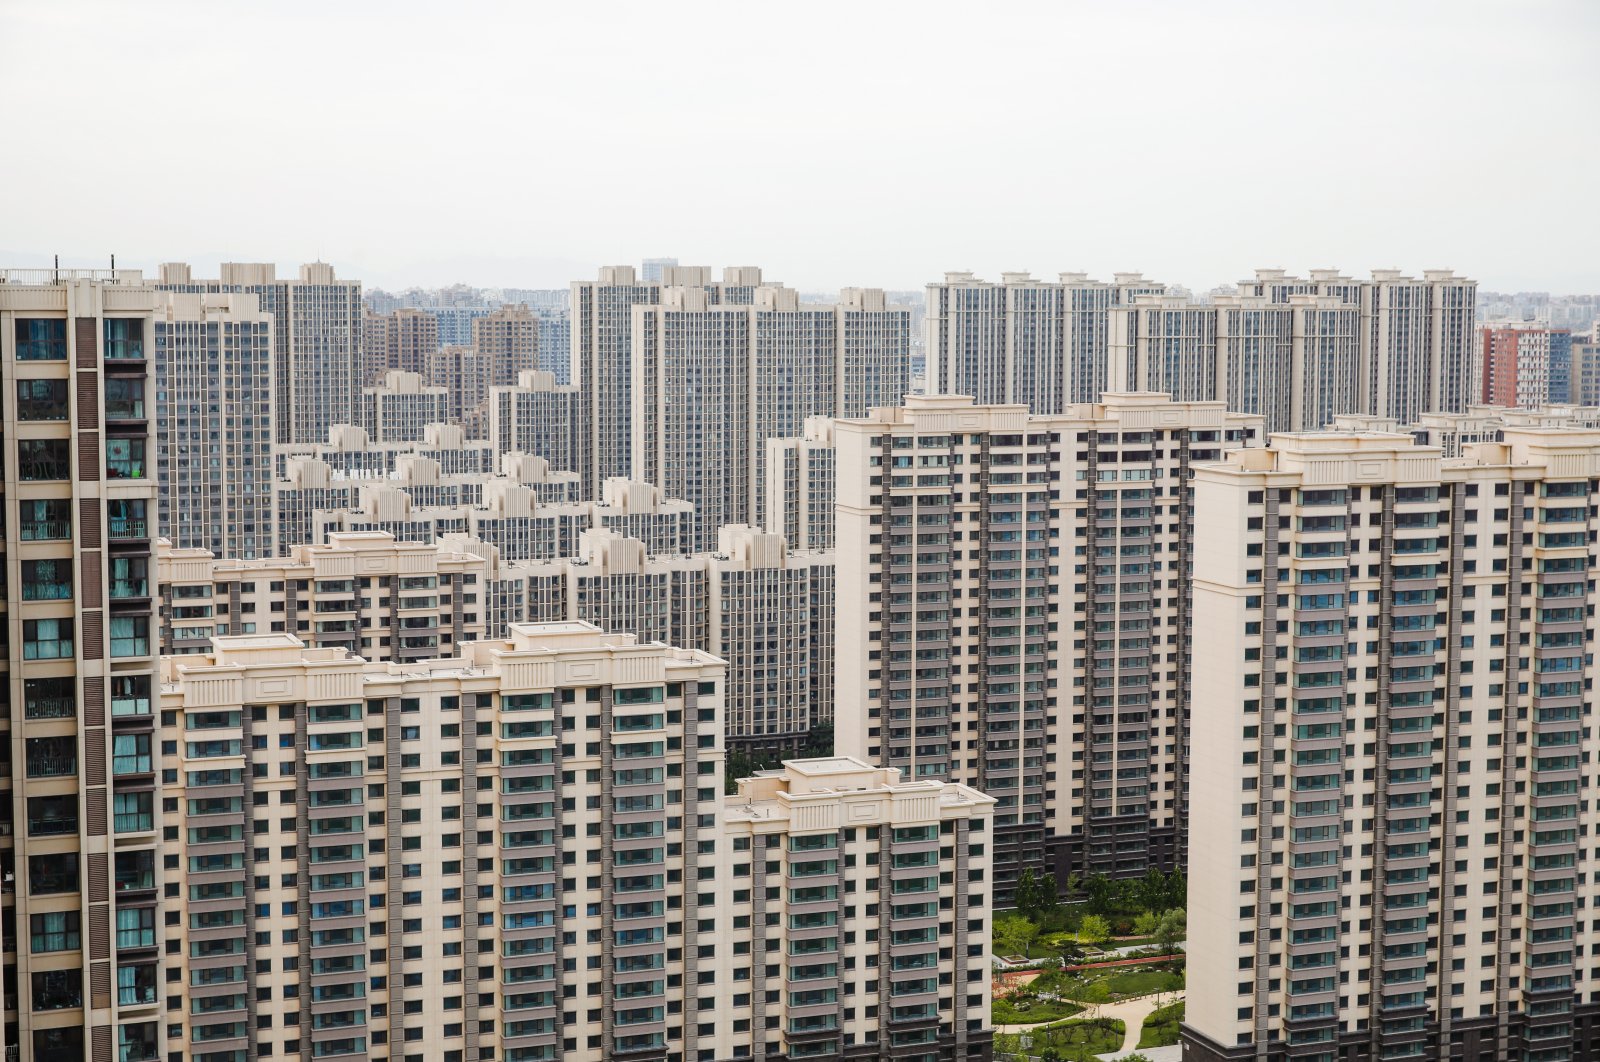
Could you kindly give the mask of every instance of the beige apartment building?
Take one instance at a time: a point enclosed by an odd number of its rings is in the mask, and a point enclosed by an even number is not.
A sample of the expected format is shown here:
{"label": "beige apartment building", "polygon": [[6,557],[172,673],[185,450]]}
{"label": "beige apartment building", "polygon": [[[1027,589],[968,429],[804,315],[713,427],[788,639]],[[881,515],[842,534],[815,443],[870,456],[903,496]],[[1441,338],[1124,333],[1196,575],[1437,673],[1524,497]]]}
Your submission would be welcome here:
{"label": "beige apartment building", "polygon": [[1415,1058],[1554,1062],[1600,1058],[1600,1006],[1593,963],[1600,927],[1587,917],[1600,808],[1584,797],[1596,741],[1586,706],[1595,677],[1593,555],[1600,490],[1600,430],[1506,426],[1499,441],[1470,445],[1454,460],[1404,434],[1338,432],[1272,436],[1270,448],[1236,451],[1195,471],[1195,532],[1210,544],[1194,560],[1193,746],[1189,894],[1189,992],[1184,1054],[1188,1062]]}
{"label": "beige apartment building", "polygon": [[591,440],[586,425],[588,406],[585,395],[578,386],[557,384],[553,373],[526,369],[517,375],[513,386],[495,386],[489,396],[487,437],[500,452],[519,451],[544,457],[555,467],[578,472],[582,477],[586,496],[591,495],[596,485],[589,477],[595,464],[586,448]]}
{"label": "beige apartment building", "polygon": [[277,443],[311,443],[327,438],[331,426],[356,422],[363,360],[361,282],[338,279],[330,264],[319,262],[301,265],[295,279],[279,279],[272,263],[221,263],[219,279],[195,280],[187,263],[166,263],[160,266],[159,290],[199,294],[256,293],[262,311],[272,315],[274,403]]}
{"label": "beige apartment building", "polygon": [[465,643],[456,658],[371,664],[332,648],[307,648],[289,633],[218,637],[211,653],[164,660],[163,737],[182,751],[161,821],[177,892],[161,902],[171,924],[168,975],[189,1005],[165,1014],[161,1043],[170,1054],[218,1062],[289,1056],[399,1060],[491,1058],[511,1062],[829,1057],[988,1058],[989,799],[966,787],[914,780],[846,758],[794,762],[741,783],[739,795],[723,799],[723,665],[713,657],[569,624],[515,625],[504,640]]}
{"label": "beige apartment building", "polygon": [[430,356],[440,347],[438,317],[425,310],[406,307],[387,314],[378,314],[362,311],[362,358],[359,386],[367,386],[379,382],[390,371],[424,374]]}
{"label": "beige apartment building", "polygon": [[161,297],[137,270],[0,270],[0,368],[5,445],[3,499],[6,713],[6,828],[0,832],[0,864],[3,870],[5,1040],[9,1057],[31,1060],[110,1058],[113,1047],[129,1060],[156,1057],[161,1023],[157,778],[152,681],[155,651],[150,562],[157,496],[150,412],[155,406],[152,367],[154,320]]}
{"label": "beige apartment building", "polygon": [[875,410],[870,418],[836,421],[837,515],[836,749],[904,770],[908,777],[960,781],[996,797],[996,890],[1004,899],[1023,865],[1051,865],[1063,883],[1069,873],[1131,875],[1181,865],[1189,816],[1189,573],[1199,546],[1192,531],[1191,467],[1260,441],[1261,418],[1227,413],[1220,403],[1179,403],[1159,394],[1107,394],[1104,402],[1053,416],[1031,416],[1025,406],[982,406],[960,396],[911,396],[904,407]]}
{"label": "beige apartment building", "polygon": [[336,472],[382,475],[395,472],[401,460],[408,457],[421,457],[435,461],[444,475],[493,475],[499,467],[502,454],[490,441],[469,439],[459,425],[440,422],[425,425],[420,440],[377,442],[364,427],[351,424],[333,425],[322,443],[280,444],[274,446],[274,470],[279,477],[285,474],[289,461],[295,458],[313,458],[323,461]]}
{"label": "beige apartment building", "polygon": [[157,543],[161,654],[208,652],[213,636],[290,633],[313,647],[337,647],[372,661],[407,661],[452,654],[458,644],[484,636],[487,571],[481,556],[398,540],[384,532],[348,532],[329,535],[324,544],[296,546],[288,558],[219,558],[201,549],[177,549],[164,540]]}
{"label": "beige apartment building", "polygon": [[634,475],[694,504],[701,519],[696,549],[711,550],[721,525],[765,523],[767,440],[800,434],[808,417],[823,415],[864,416],[870,408],[899,402],[910,386],[909,312],[887,307],[881,290],[846,289],[838,306],[803,306],[793,289],[762,285],[747,306],[718,303],[704,287],[664,288],[655,304],[634,306],[632,332],[632,431]]}
{"label": "beige apartment building", "polygon": [[805,419],[802,435],[766,440],[766,529],[782,535],[791,548],[799,550],[831,550],[834,546],[835,458],[833,436],[834,418],[814,417]]}
{"label": "beige apartment building", "polygon": [[[654,554],[644,542],[601,527],[581,532],[576,550],[553,559],[498,565],[488,587],[488,633],[493,637],[515,621],[582,621],[651,641],[704,650],[724,660],[729,670],[725,703],[728,741],[765,750],[803,747],[816,730],[833,726],[835,589],[832,553],[788,550],[782,536],[737,524],[721,528],[715,553]],[[444,544],[459,550],[481,549],[479,544],[447,536]]]}
{"label": "beige apartment building", "polygon": [[521,373],[539,369],[539,319],[525,303],[506,304],[484,316],[472,320],[472,347],[484,368],[485,388],[512,386],[518,382]]}
{"label": "beige apartment building", "polygon": [[380,445],[385,443],[422,441],[429,425],[451,423],[451,396],[446,387],[426,384],[421,374],[407,371],[391,371],[386,373],[376,385],[363,388],[361,394],[361,424],[371,441]]}

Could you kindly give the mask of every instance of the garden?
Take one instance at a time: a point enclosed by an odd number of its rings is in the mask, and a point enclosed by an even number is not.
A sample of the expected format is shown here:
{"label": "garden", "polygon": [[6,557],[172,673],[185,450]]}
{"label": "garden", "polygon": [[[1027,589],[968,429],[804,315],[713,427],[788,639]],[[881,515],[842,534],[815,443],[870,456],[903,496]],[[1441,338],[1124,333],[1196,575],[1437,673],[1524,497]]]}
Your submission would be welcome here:
{"label": "garden", "polygon": [[1159,1008],[1145,1017],[1137,1047],[1141,1048],[1169,1046],[1178,1044],[1180,1040],[1180,1026],[1184,1018],[1185,1010],[1185,1002],[1181,1000],[1167,1006]]}
{"label": "garden", "polygon": [[1067,893],[1084,897],[1081,902],[1061,903],[1053,874],[1039,874],[1024,869],[1016,887],[1016,910],[997,914],[993,926],[993,954],[1009,961],[1056,959],[1069,965],[1090,959],[1107,947],[1146,946],[1162,954],[1175,954],[1187,934],[1184,914],[1187,884],[1181,871],[1168,875],[1154,869],[1143,877],[1115,881],[1099,875],[1080,880],[1075,876],[1068,880]]}

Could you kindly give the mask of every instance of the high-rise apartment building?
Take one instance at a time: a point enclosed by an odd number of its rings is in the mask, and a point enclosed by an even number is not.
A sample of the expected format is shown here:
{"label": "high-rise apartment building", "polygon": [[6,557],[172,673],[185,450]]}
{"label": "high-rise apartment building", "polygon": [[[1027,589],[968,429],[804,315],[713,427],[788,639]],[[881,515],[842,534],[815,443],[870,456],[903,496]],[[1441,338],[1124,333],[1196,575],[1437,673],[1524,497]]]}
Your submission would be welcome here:
{"label": "high-rise apartment building", "polygon": [[486,433],[488,386],[487,362],[471,347],[445,346],[431,353],[427,359],[424,380],[429,386],[443,388],[447,396],[446,408],[449,423],[460,425],[467,436],[482,439]]}
{"label": "high-rise apartment building", "polygon": [[[583,531],[574,553],[549,560],[501,565],[489,585],[488,633],[494,637],[514,621],[582,621],[652,641],[706,650],[728,664],[726,715],[728,741],[762,748],[801,747],[813,730],[833,723],[834,559],[830,553],[787,550],[782,536],[738,525],[722,527],[715,553],[653,554],[643,542],[604,528]],[[446,537],[451,548],[474,549],[475,545]]]}
{"label": "high-rise apartment building", "polygon": [[632,342],[633,306],[658,304],[663,288],[688,287],[704,289],[707,304],[748,304],[753,300],[755,289],[763,284],[759,267],[727,267],[720,282],[713,282],[708,267],[666,266],[657,282],[641,280],[631,266],[602,267],[597,281],[576,281],[572,283],[570,336],[571,380],[582,386],[590,404],[587,422],[591,440],[588,447],[593,465],[588,481],[597,483],[614,476],[630,476],[633,456]]}
{"label": "high-rise apartment building", "polygon": [[953,272],[927,289],[927,392],[969,395],[980,404],[1023,404],[1037,414],[1059,413],[1071,404],[1097,401],[1102,392],[1113,389],[1108,378],[1109,310],[1142,294],[1163,294],[1167,288],[1136,273],[1117,274],[1111,284],[1091,280],[1083,273],[1061,273],[1058,282],[1038,281],[1026,273],[1005,273],[1000,284],[983,281],[966,272]]}
{"label": "high-rise apartment building", "polygon": [[540,321],[525,304],[507,304],[472,323],[472,348],[487,366],[488,387],[514,386],[522,372],[541,368],[539,353]]}
{"label": "high-rise apartment building", "polygon": [[308,645],[341,647],[369,661],[412,660],[452,654],[461,642],[481,638],[485,632],[484,596],[487,572],[482,556],[397,540],[384,531],[329,534],[325,543],[294,546],[289,557],[251,560],[218,557],[203,549],[181,549],[164,540],[157,543],[160,602],[160,644],[163,655],[209,652],[213,636],[291,633]]}
{"label": "high-rise apartment building", "polygon": [[807,416],[845,413],[846,396],[859,412],[902,399],[909,381],[909,318],[905,311],[887,309],[881,291],[851,289],[839,306],[803,306],[792,288],[760,287],[749,305],[717,305],[703,288],[667,288],[657,304],[633,308],[633,465],[637,475],[694,504],[702,520],[696,549],[713,549],[718,528],[724,524],[765,522],[766,440],[798,435]]}
{"label": "high-rise apartment building", "polygon": [[425,310],[404,307],[383,315],[365,312],[362,318],[362,361],[360,381],[363,386],[378,382],[391,370],[421,374],[426,372],[429,357],[440,347],[438,318]]}
{"label": "high-rise apartment building", "polygon": [[1572,363],[1569,400],[1583,406],[1600,406],[1600,333],[1591,333],[1587,335],[1574,335],[1572,342]]}
{"label": "high-rise apartment building", "polygon": [[[557,383],[564,384],[573,382],[572,369],[571,317],[565,306],[558,309],[541,309],[536,311],[538,322],[538,357],[537,368],[553,374]],[[567,293],[561,293],[564,301]]]}
{"label": "high-rise apartment building", "polygon": [[[272,316],[259,310],[259,297],[251,293],[199,294],[165,292],[158,301],[154,318],[155,424],[160,490],[160,533],[183,548],[199,548],[244,558],[272,555],[273,547],[273,355]],[[108,390],[107,405],[142,418],[143,380],[107,381],[110,389],[128,393],[122,399]]]}
{"label": "high-rise apartment building", "polygon": [[806,418],[802,435],[767,440],[766,469],[766,529],[783,535],[792,550],[831,550],[834,546],[835,460],[832,417]]}
{"label": "high-rise apartment building", "polygon": [[1400,1058],[1574,1060],[1600,1057],[1600,1025],[1590,963],[1600,931],[1585,915],[1599,810],[1583,797],[1586,767],[1597,751],[1585,704],[1594,679],[1592,554],[1600,478],[1600,430],[1505,429],[1502,442],[1479,444],[1454,461],[1404,435],[1330,433],[1274,436],[1269,450],[1238,451],[1195,472],[1195,529],[1210,545],[1194,559],[1193,761],[1189,891],[1189,989],[1185,1058],[1192,1060]]}
{"label": "high-rise apartment building", "polygon": [[361,426],[374,443],[414,442],[423,440],[428,426],[451,423],[451,396],[446,387],[424,384],[424,377],[414,372],[389,371],[377,384],[361,389]]}
{"label": "high-rise apartment building", "polygon": [[321,262],[301,265],[297,279],[278,279],[271,263],[222,263],[219,280],[194,280],[186,263],[169,263],[161,265],[159,289],[191,293],[253,293],[260,297],[260,309],[273,316],[276,441],[282,443],[313,443],[327,439],[332,425],[355,423],[363,360],[361,282],[337,280],[332,266]]}
{"label": "high-rise apartment building", "polygon": [[1220,403],[1177,403],[1163,395],[1107,394],[1103,403],[1035,417],[1023,406],[980,406],[958,396],[913,396],[905,406],[834,424],[837,477],[836,749],[905,770],[909,777],[957,780],[996,796],[995,887],[1005,897],[1022,865],[1053,861],[1060,882],[1070,873],[1139,874],[1180,864],[1188,819],[1189,573],[1198,548],[1191,526],[1191,467],[1260,441],[1261,418],[1227,413]]}
{"label": "high-rise apartment building", "polygon": [[1531,408],[1569,401],[1572,394],[1573,372],[1573,338],[1570,331],[1511,321],[1495,321],[1480,327],[1482,367],[1482,401],[1493,405]]}
{"label": "high-rise apartment building", "polygon": [[425,424],[420,440],[376,442],[364,427],[345,424],[332,426],[324,442],[309,444],[276,444],[273,449],[275,470],[281,477],[295,458],[311,458],[324,462],[336,472],[380,476],[393,473],[408,459],[419,458],[435,461],[444,475],[494,475],[504,455],[490,441],[467,438],[462,426],[445,423]]}
{"label": "high-rise apartment building", "polygon": [[596,485],[586,480],[593,468],[591,456],[585,448],[592,438],[586,427],[589,404],[581,389],[573,385],[559,384],[551,373],[540,371],[524,371],[518,375],[514,386],[494,388],[490,395],[487,437],[501,453],[513,450],[545,457],[554,467],[577,472],[583,477],[586,491],[592,493]]}
{"label": "high-rise apartment building", "polygon": [[160,817],[175,893],[162,901],[174,947],[167,961],[192,1005],[161,1014],[157,1046],[228,1062],[281,1055],[482,1058],[519,1062],[818,1057],[988,1058],[988,798],[964,787],[913,780],[845,758],[795,762],[747,781],[724,803],[722,725],[725,667],[709,654],[645,643],[576,623],[514,626],[505,640],[466,643],[458,657],[398,664],[368,663],[332,648],[306,648],[290,633],[216,638],[212,653],[164,660],[163,737],[186,752]]}
{"label": "high-rise apartment building", "polygon": [[152,684],[154,643],[150,556],[157,502],[151,431],[153,326],[160,296],[136,271],[9,270],[0,272],[0,372],[5,378],[4,534],[8,753],[4,770],[8,828],[0,832],[0,861],[5,867],[5,1038],[11,1057],[32,1060],[111,1058],[114,1044],[125,1058],[156,1058],[162,1022],[157,778]]}

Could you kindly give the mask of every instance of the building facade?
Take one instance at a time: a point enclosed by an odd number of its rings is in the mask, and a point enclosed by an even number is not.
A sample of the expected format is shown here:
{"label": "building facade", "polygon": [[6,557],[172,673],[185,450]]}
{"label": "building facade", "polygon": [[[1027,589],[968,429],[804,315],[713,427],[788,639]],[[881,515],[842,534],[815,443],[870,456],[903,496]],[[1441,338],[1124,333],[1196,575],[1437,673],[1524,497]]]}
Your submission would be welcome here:
{"label": "building facade", "polygon": [[835,459],[832,417],[807,418],[802,435],[767,440],[766,469],[766,529],[783,535],[790,548],[798,550],[831,550],[834,546]]}
{"label": "building facade", "polygon": [[195,280],[187,264],[169,263],[161,265],[159,289],[198,294],[253,293],[259,297],[261,310],[273,316],[274,411],[277,443],[313,443],[326,439],[333,425],[355,423],[364,353],[361,337],[363,314],[360,281],[339,281],[332,266],[321,262],[301,265],[297,279],[278,279],[271,263],[222,263],[218,280]]}
{"label": "building facade", "polygon": [[792,289],[762,286],[747,306],[712,303],[704,288],[667,288],[654,305],[633,308],[633,465],[637,475],[694,504],[702,519],[696,549],[712,550],[719,526],[765,522],[767,440],[800,434],[807,416],[844,414],[846,400],[864,415],[869,408],[900,401],[909,385],[909,314],[886,308],[882,291],[850,289],[838,306],[806,306]]}
{"label": "building facade", "polygon": [[558,383],[551,372],[525,371],[518,375],[514,386],[495,388],[491,391],[488,415],[488,438],[501,453],[513,450],[545,457],[554,467],[579,473],[587,493],[592,493],[596,487],[588,478],[594,467],[592,457],[585,448],[592,438],[585,425],[589,403],[579,387]]}
{"label": "building facade", "polygon": [[1494,405],[1534,408],[1570,400],[1573,386],[1573,338],[1571,332],[1519,322],[1500,321],[1486,324],[1479,329],[1482,361],[1482,401]]}
{"label": "building facade", "polygon": [[1600,430],[1507,428],[1500,442],[1478,444],[1454,461],[1402,434],[1274,435],[1270,449],[1237,452],[1195,473],[1195,526],[1213,547],[1196,553],[1193,760],[1207,769],[1192,773],[1189,896],[1191,969],[1184,1054],[1189,1060],[1398,1058],[1579,1060],[1600,1055],[1600,1007],[1582,957],[1594,951],[1597,931],[1582,914],[1597,808],[1582,798],[1584,765],[1596,752],[1584,705],[1593,678],[1591,556],[1600,468]]}
{"label": "building facade", "polygon": [[[708,654],[647,644],[580,624],[514,626],[505,640],[466,643],[459,657],[406,664],[374,664],[282,634],[218,638],[211,653],[166,659],[162,701],[165,737],[186,751],[162,821],[179,891],[162,904],[173,920],[168,968],[198,1004],[167,1014],[160,1042],[171,1053],[202,1052],[214,1062],[285,1056],[488,1058],[517,1062],[824,1057],[988,1058],[988,798],[963,787],[912,781],[850,760],[797,761],[751,780],[723,804],[722,665]],[[270,975],[275,992],[249,991]]]}
{"label": "building facade", "polygon": [[361,400],[361,423],[369,438],[377,444],[422,441],[429,425],[452,423],[451,395],[446,387],[425,384],[423,375],[406,371],[388,371],[376,385],[363,388]]}
{"label": "building facade", "polygon": [[[274,404],[272,316],[259,310],[259,296],[241,293],[206,295],[166,292],[159,301],[154,320],[157,458],[160,487],[160,534],[185,548],[201,548],[244,558],[270,555],[273,548],[273,464]],[[135,391],[120,408],[143,417],[141,381],[111,384],[118,389]]]}
{"label": "building facade", "polygon": [[160,296],[136,271],[9,270],[0,272],[0,375],[4,375],[4,536],[8,753],[4,769],[8,818],[0,839],[0,862],[5,868],[5,1039],[11,1056],[31,1060],[109,1058],[114,1045],[127,1058],[152,1058],[160,1043],[159,839],[153,678],[155,645],[150,567],[158,479],[151,464],[154,324]]}
{"label": "building facade", "polygon": [[1188,818],[1189,574],[1198,547],[1192,531],[1190,468],[1240,446],[1260,443],[1260,418],[1226,413],[1220,403],[1177,403],[1163,395],[1109,394],[1103,403],[1048,417],[1031,416],[1023,406],[980,406],[956,396],[913,396],[906,406],[835,424],[838,613],[835,710],[837,751],[903,769],[909,777],[960,780],[996,797],[995,888],[1005,898],[1022,866],[1052,863],[1060,882],[1070,874],[1134,875],[1181,864]]}

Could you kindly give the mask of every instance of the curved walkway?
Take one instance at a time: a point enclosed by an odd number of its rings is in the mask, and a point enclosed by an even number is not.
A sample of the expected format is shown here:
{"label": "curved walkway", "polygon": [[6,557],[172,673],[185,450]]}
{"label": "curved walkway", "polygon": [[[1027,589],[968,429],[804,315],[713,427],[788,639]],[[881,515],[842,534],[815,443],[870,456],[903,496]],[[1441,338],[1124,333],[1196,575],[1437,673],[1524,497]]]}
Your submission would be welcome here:
{"label": "curved walkway", "polygon": [[[1136,1051],[1144,1022],[1150,1013],[1157,1009],[1157,999],[1162,1007],[1183,999],[1184,993],[1153,994],[1100,1005],[1098,1015],[1103,1018],[1123,1021],[1125,1029],[1124,1041],[1117,1054]],[[1059,1023],[1064,1020],[1082,1020],[1085,1015],[1081,1014],[1073,1018],[1040,1023],[995,1026],[995,1033],[1016,1034]]]}

